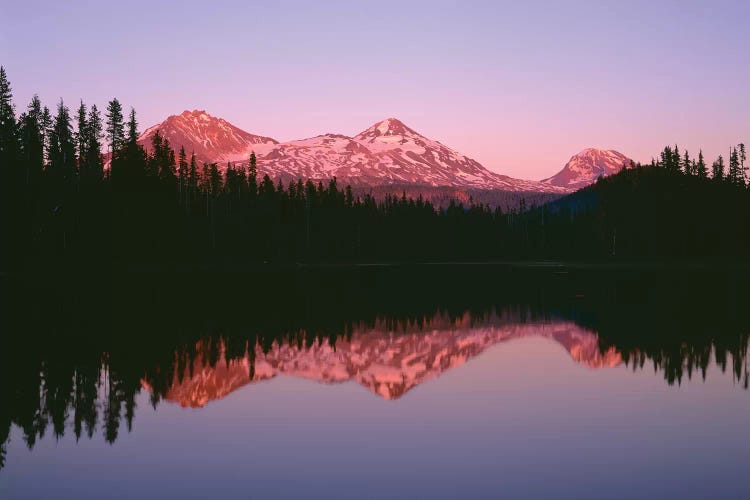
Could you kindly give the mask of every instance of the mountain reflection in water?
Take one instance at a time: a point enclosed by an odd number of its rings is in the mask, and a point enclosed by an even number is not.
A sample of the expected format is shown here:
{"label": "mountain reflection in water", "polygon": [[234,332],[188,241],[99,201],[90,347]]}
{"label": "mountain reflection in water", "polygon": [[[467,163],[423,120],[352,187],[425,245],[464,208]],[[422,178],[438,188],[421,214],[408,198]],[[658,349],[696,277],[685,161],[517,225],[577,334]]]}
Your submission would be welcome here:
{"label": "mountain reflection in water", "polygon": [[[224,341],[205,340],[197,343],[192,362],[180,372],[179,366],[175,371],[172,384],[163,397],[186,407],[201,407],[250,383],[271,379],[279,374],[295,376],[326,383],[355,381],[384,399],[391,400],[401,398],[411,389],[453,368],[459,367],[491,346],[515,339],[532,336],[550,339],[562,345],[574,360],[591,368],[612,367],[621,364],[622,358],[612,346],[602,352],[596,334],[571,322],[529,323],[512,322],[507,317],[492,315],[479,322],[473,321],[469,312],[454,320],[439,314],[421,324],[390,324],[379,318],[372,327],[357,325],[350,334],[333,342],[328,339],[319,340],[308,346],[293,342],[275,342],[265,353],[259,345],[248,346],[248,353],[238,358],[228,358]],[[218,349],[218,362],[210,363],[211,349]],[[150,382],[144,378],[143,386],[151,391]]]}
{"label": "mountain reflection in water", "polygon": [[[671,386],[691,378],[707,379],[710,364],[730,373],[739,391],[748,389],[748,322],[743,310],[745,288],[732,276],[691,277],[617,276],[606,280],[581,274],[573,276],[549,274],[525,276],[494,275],[482,269],[437,273],[431,269],[416,272],[367,270],[356,275],[264,276],[230,285],[227,281],[185,283],[183,278],[167,277],[159,288],[137,281],[106,288],[107,293],[92,293],[87,282],[77,284],[75,292],[21,287],[6,283],[3,292],[3,331],[0,436],[3,466],[12,426],[18,426],[28,449],[49,433],[58,438],[71,431],[77,439],[101,434],[108,443],[115,443],[123,425],[131,432],[136,418],[136,396],[146,390],[154,409],[164,400],[195,409],[250,385],[284,374],[330,384],[355,382],[385,400],[407,398],[410,390],[464,364],[491,347],[523,338],[542,338],[561,346],[560,352],[587,369],[606,369],[626,365],[634,370],[653,369]],[[523,363],[543,363],[532,358]]]}

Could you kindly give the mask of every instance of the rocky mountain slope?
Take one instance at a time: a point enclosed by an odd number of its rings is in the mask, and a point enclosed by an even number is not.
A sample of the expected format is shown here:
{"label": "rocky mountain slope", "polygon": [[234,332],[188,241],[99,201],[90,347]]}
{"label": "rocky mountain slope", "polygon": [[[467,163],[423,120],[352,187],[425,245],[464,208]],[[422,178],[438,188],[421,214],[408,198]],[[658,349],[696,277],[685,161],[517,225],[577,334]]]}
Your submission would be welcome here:
{"label": "rocky mountain slope", "polygon": [[147,129],[140,135],[138,142],[149,151],[153,135],[158,131],[168,140],[176,152],[183,146],[189,156],[192,151],[201,162],[209,162],[246,161],[252,149],[278,143],[274,139],[252,134],[244,131],[220,118],[216,118],[201,110],[186,111],[178,115],[172,115],[162,122]]}

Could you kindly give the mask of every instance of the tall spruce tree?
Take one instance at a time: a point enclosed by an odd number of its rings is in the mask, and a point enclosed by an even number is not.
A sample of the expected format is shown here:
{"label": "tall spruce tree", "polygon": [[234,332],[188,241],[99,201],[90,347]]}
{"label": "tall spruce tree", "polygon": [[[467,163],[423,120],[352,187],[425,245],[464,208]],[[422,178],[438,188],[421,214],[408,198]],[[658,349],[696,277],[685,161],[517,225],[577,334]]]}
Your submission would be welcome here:
{"label": "tall spruce tree", "polygon": [[159,164],[159,178],[165,185],[171,188],[176,186],[177,179],[176,170],[176,160],[174,152],[170,145],[169,140],[165,138],[163,141],[161,158]]}
{"label": "tall spruce tree", "polygon": [[184,146],[181,146],[179,151],[178,160],[178,169],[177,169],[179,197],[181,204],[185,205],[186,193],[187,193],[188,173],[188,163]]}
{"label": "tall spruce tree", "polygon": [[250,156],[249,162],[248,175],[248,192],[251,198],[253,198],[257,195],[258,191],[258,183],[257,160],[256,156],[253,150]]}
{"label": "tall spruce tree", "polygon": [[227,162],[226,168],[224,174],[224,192],[231,194],[235,194],[237,177],[236,172],[231,162]]}
{"label": "tall spruce tree", "polygon": [[724,163],[724,159],[720,154],[719,157],[713,162],[712,167],[712,178],[718,181],[724,180],[724,173],[725,175],[724,168],[725,170]]}
{"label": "tall spruce tree", "polygon": [[80,175],[84,177],[88,177],[86,170],[88,166],[87,159],[88,146],[87,142],[89,134],[87,120],[87,109],[82,99],[76,115],[77,127],[75,137],[78,155],[78,170]]}
{"label": "tall spruce tree", "polygon": [[699,150],[698,160],[695,166],[695,175],[701,178],[706,178],[708,173],[705,161],[702,151],[703,150]]}
{"label": "tall spruce tree", "polygon": [[102,146],[101,141],[102,139],[103,127],[101,115],[96,105],[92,105],[89,111],[87,119],[86,150],[86,169],[90,180],[96,182],[102,180],[104,175],[102,156]]}
{"label": "tall spruce tree", "polygon": [[190,209],[190,205],[197,194],[198,188],[199,173],[198,172],[197,161],[194,152],[192,152],[189,166],[188,175],[188,210]]}
{"label": "tall spruce tree", "polygon": [[219,171],[217,163],[211,163],[209,167],[209,190],[213,196],[218,196],[221,190],[223,182],[222,176],[220,171]]}
{"label": "tall spruce tree", "polygon": [[40,131],[42,135],[43,150],[45,157],[45,166],[49,161],[49,150],[50,146],[49,139],[53,123],[51,112],[47,106],[44,106],[42,112],[40,120]]}
{"label": "tall spruce tree", "polygon": [[42,127],[41,123],[42,111],[41,103],[37,95],[34,95],[22,119],[19,119],[19,134],[21,141],[22,157],[26,165],[26,184],[37,184],[41,177],[44,163],[44,147]]}
{"label": "tall spruce tree", "polygon": [[727,180],[731,183],[737,185],[744,185],[744,178],[740,169],[740,165],[738,152],[736,148],[732,147],[730,150],[728,170],[727,176]]}
{"label": "tall spruce tree", "polygon": [[142,146],[137,142],[138,134],[138,126],[135,109],[131,108],[127,128],[127,139],[122,154],[112,158],[110,173],[114,186],[120,191],[128,191],[141,188],[145,179],[148,167],[147,156]]}
{"label": "tall spruce tree", "polygon": [[[0,167],[3,171],[3,177],[10,174],[10,170],[12,166],[17,158],[19,148],[18,133],[11,86],[6,74],[4,67],[0,66]],[[4,178],[3,182],[9,180]]]}
{"label": "tall spruce tree", "polygon": [[148,159],[148,162],[146,176],[155,178],[159,176],[160,166],[163,160],[163,139],[160,130],[157,129],[151,138],[151,153]]}
{"label": "tall spruce tree", "polygon": [[672,151],[670,146],[665,146],[664,150],[660,154],[660,158],[657,165],[668,170],[670,169],[672,158]]}
{"label": "tall spruce tree", "polygon": [[686,148],[682,161],[682,169],[686,175],[694,175],[693,168],[689,155],[688,151]]}
{"label": "tall spruce tree", "polygon": [[680,165],[681,159],[679,149],[677,145],[675,145],[669,167],[670,171],[675,173],[680,171]]}
{"label": "tall spruce tree", "polygon": [[55,182],[65,184],[72,182],[76,167],[75,143],[69,110],[61,99],[58,104],[57,110],[52,129],[50,133],[50,149],[49,154],[50,168]]}
{"label": "tall spruce tree", "polygon": [[136,114],[135,110],[131,106],[128,123],[128,127],[127,138],[128,142],[133,143],[137,143],[138,133],[138,124],[136,118]]}
{"label": "tall spruce tree", "polygon": [[237,179],[239,190],[238,188],[237,197],[239,199],[241,199],[243,194],[247,192],[247,174],[246,169],[241,164],[237,169]]}
{"label": "tall spruce tree", "polygon": [[106,131],[108,139],[108,146],[110,151],[114,157],[123,144],[125,139],[124,124],[124,119],[120,102],[115,98],[108,103],[106,115]]}

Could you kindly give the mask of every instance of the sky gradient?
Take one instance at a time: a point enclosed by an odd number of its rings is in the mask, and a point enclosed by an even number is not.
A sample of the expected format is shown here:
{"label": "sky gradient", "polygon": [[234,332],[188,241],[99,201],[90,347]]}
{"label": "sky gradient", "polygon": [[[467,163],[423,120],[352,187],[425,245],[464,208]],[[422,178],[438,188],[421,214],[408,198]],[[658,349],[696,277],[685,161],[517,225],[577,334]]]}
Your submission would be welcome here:
{"label": "sky gradient", "polygon": [[385,117],[396,116],[417,131],[481,162],[488,169],[520,178],[539,179],[554,174],[575,153],[586,147],[613,148],[639,161],[649,161],[664,145],[676,143],[696,153],[702,147],[709,161],[738,142],[750,142],[750,1],[611,1],[489,2],[471,1],[351,2],[350,1],[134,2],[30,1],[4,3],[0,39],[0,63],[7,69],[19,112],[36,92],[50,108],[61,97],[73,109],[80,98],[101,108],[115,95],[126,107],[135,106],[142,130],[186,109],[203,109],[250,132],[286,141],[331,132],[353,135]]}

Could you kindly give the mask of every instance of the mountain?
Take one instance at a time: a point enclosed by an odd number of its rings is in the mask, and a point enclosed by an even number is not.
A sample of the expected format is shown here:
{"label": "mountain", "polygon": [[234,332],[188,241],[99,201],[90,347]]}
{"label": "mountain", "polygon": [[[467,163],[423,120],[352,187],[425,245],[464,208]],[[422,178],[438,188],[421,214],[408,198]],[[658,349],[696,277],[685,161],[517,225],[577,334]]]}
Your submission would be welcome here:
{"label": "mountain", "polygon": [[150,151],[152,138],[157,130],[168,140],[175,151],[179,151],[180,147],[184,147],[188,155],[193,151],[200,162],[209,162],[246,161],[252,150],[277,143],[274,139],[248,133],[220,118],[216,118],[201,110],[186,111],[178,115],[172,115],[162,122],[145,130],[139,137],[138,142]]}
{"label": "mountain", "polygon": [[[219,353],[219,360],[212,366],[202,353],[205,349],[198,343],[192,367],[184,367],[184,377],[175,376],[173,383],[166,393],[166,399],[186,407],[201,407],[211,401],[219,399],[248,384],[268,380],[280,374],[299,377],[326,383],[357,382],[376,395],[388,400],[398,399],[415,387],[469,361],[493,345],[519,338],[530,337],[547,338],[562,345],[576,362],[592,368],[615,367],[622,362],[621,355],[611,347],[602,354],[596,334],[571,322],[490,324],[479,327],[473,326],[469,316],[453,321],[443,318],[432,318],[420,327],[413,326],[405,331],[391,331],[384,322],[356,328],[349,339],[338,339],[334,346],[327,339],[308,347],[294,343],[274,344],[266,353],[258,346],[251,357],[247,355],[239,359],[227,360],[223,352]],[[145,379],[141,385],[150,390],[151,384]]]}
{"label": "mountain", "polygon": [[287,182],[298,179],[328,180],[335,176],[341,184],[350,184],[355,187],[396,186],[413,185],[526,192],[565,193],[567,188],[535,181],[516,179],[490,171],[476,161],[418,133],[394,117],[377,123],[353,137],[339,134],[326,134],[310,138],[280,143],[272,138],[247,133],[222,119],[213,117],[204,111],[194,110],[171,116],[163,122],[148,129],[139,137],[139,143],[148,148],[154,133],[159,130],[176,150],[183,146],[189,155],[193,151],[200,162],[246,162],[252,150],[256,153],[260,175],[267,174],[273,179],[281,179]]}
{"label": "mountain", "polygon": [[406,185],[446,186],[465,188],[493,189],[512,191],[561,192],[559,188],[532,181],[516,179],[489,171],[478,162],[416,132],[395,118],[388,118],[351,137],[329,134],[299,141],[293,141],[276,145],[269,151],[259,156],[259,165],[276,177],[295,178],[300,176],[317,179],[336,177],[340,182],[357,186]]}
{"label": "mountain", "polygon": [[553,176],[540,181],[544,184],[575,190],[593,183],[599,178],[619,172],[625,165],[629,165],[632,160],[617,151],[611,150],[601,150],[593,148],[587,148],[570,158],[562,170]]}

